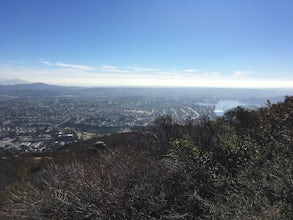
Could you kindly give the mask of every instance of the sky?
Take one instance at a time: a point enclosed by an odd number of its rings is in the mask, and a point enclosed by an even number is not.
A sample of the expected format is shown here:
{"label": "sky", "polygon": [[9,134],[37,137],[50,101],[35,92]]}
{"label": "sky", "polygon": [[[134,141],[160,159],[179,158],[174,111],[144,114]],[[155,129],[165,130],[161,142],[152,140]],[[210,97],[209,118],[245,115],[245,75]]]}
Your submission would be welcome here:
{"label": "sky", "polygon": [[138,86],[201,87],[265,88],[293,88],[293,0],[287,0],[122,0],[41,0],[0,0],[0,80],[17,79],[61,85],[98,86]]}

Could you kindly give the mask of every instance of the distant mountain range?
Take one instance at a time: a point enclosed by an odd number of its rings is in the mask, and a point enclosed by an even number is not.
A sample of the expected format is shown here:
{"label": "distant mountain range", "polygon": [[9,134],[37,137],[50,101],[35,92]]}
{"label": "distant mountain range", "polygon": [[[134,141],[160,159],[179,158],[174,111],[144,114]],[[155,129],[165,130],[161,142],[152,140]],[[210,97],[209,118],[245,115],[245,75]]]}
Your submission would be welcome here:
{"label": "distant mountain range", "polygon": [[63,86],[51,85],[43,83],[28,83],[26,84],[22,84],[4,85],[0,85],[0,95],[16,96],[20,97],[31,96],[52,96],[73,95],[82,95],[76,91],[81,89],[82,88],[76,87],[67,87]]}
{"label": "distant mountain range", "polygon": [[0,96],[3,95],[23,97],[28,96],[60,96],[64,95],[85,96],[108,97],[129,97],[133,96],[152,97],[191,98],[202,97],[224,99],[242,100],[255,98],[258,99],[282,100],[287,95],[293,95],[293,88],[289,89],[242,89],[220,88],[158,88],[126,87],[95,87],[91,88],[68,86],[63,86],[51,85],[43,83],[31,83],[27,81],[16,79],[12,80],[8,80],[0,81]]}
{"label": "distant mountain range", "polygon": [[17,79],[13,79],[9,80],[0,80],[0,85],[11,85],[24,84],[28,84],[32,82],[30,82],[25,80]]}

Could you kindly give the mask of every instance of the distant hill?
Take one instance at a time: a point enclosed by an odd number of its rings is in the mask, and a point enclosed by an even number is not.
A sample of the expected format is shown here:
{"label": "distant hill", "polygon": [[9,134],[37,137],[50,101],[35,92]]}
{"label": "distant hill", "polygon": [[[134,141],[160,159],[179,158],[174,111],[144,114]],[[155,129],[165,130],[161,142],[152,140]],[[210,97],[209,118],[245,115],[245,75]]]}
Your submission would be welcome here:
{"label": "distant hill", "polygon": [[91,88],[68,86],[63,86],[51,85],[43,83],[30,83],[27,81],[19,80],[12,80],[0,81],[0,95],[25,96],[45,96],[76,95],[102,97],[131,97],[135,96],[152,97],[178,97],[182,98],[209,97],[216,97],[220,99],[233,99],[242,100],[255,98],[267,100],[267,99],[279,101],[286,95],[293,95],[293,88],[285,89],[243,89],[221,88],[180,88],[136,87],[95,87]]}
{"label": "distant hill", "polygon": [[13,79],[9,80],[0,80],[0,85],[11,85],[24,84],[28,84],[32,82],[30,82],[25,80],[17,79]]}
{"label": "distant hill", "polygon": [[30,83],[28,84],[24,84],[4,85],[0,85],[0,94],[4,95],[17,96],[21,97],[30,96],[50,96],[69,95],[76,95],[80,93],[77,93],[78,87],[68,87],[62,86],[52,85],[41,83]]}

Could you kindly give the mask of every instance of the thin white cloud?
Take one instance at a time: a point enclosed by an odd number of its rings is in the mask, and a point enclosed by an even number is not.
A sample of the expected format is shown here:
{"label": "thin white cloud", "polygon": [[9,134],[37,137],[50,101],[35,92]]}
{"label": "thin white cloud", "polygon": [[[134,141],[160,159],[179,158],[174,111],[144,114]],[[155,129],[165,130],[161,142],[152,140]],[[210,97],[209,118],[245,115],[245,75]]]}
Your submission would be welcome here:
{"label": "thin white cloud", "polygon": [[201,76],[205,78],[210,78],[208,79],[213,78],[221,78],[221,74],[220,76],[219,72],[209,72],[211,73],[207,72],[209,73],[205,73],[201,75]]}
{"label": "thin white cloud", "polygon": [[66,63],[60,62],[53,63],[47,60],[40,59],[40,62],[45,65],[48,66],[53,66],[65,68],[75,69],[84,70],[88,70],[92,71],[96,69],[94,68],[89,66],[83,65],[70,64]]}
{"label": "thin white cloud", "polygon": [[2,61],[0,64],[2,66],[12,66],[23,65],[24,63],[24,61],[17,60],[13,60],[9,59],[10,60]]}
{"label": "thin white cloud", "polygon": [[245,77],[249,75],[250,75],[250,71],[238,70],[234,72],[232,76],[232,77],[236,78],[240,78]]}
{"label": "thin white cloud", "polygon": [[61,67],[66,68],[70,68],[84,70],[91,70],[89,71],[95,70],[95,68],[84,65],[69,64],[60,62],[56,62],[55,65]]}
{"label": "thin white cloud", "polygon": [[[33,82],[42,82],[51,84],[68,85],[91,86],[154,86],[177,87],[213,87],[248,88],[292,88],[293,82],[293,78],[256,78],[252,77],[236,78],[231,75],[227,77],[216,72],[206,73],[197,73],[193,74],[185,73],[184,70],[179,70],[173,71],[163,70],[160,72],[147,72],[135,73],[131,71],[127,73],[119,72],[103,71],[98,68],[94,71],[90,71],[86,68],[73,68],[66,66],[66,68],[41,68],[22,66],[24,67],[7,65],[7,66],[0,66],[0,78],[11,79],[21,79]],[[123,68],[117,67],[118,71]]]}
{"label": "thin white cloud", "polygon": [[101,67],[100,65],[100,70],[104,72],[119,73],[128,73],[129,71],[122,68],[116,66],[106,65],[102,65]]}
{"label": "thin white cloud", "polygon": [[184,72],[189,73],[195,73],[196,71],[196,69],[185,69]]}
{"label": "thin white cloud", "polygon": [[46,60],[41,60],[41,63],[48,66],[52,66],[53,64],[50,62]]}
{"label": "thin white cloud", "polygon": [[131,66],[129,67],[128,68],[128,69],[136,72],[154,72],[159,71],[158,69],[146,67],[135,66]]}
{"label": "thin white cloud", "polygon": [[106,65],[102,65],[101,68],[106,69],[112,70],[116,70],[119,68],[116,66]]}

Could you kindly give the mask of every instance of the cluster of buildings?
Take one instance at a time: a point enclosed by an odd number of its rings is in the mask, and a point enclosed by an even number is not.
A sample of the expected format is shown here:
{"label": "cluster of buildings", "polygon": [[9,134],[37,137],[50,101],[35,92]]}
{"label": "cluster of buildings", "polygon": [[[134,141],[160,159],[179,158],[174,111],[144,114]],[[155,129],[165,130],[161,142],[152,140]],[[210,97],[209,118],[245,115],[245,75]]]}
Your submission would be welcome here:
{"label": "cluster of buildings", "polygon": [[207,103],[203,104],[204,100],[200,102],[190,99],[187,100],[178,98],[174,99],[159,97],[85,97],[78,96],[24,97],[0,97],[0,151],[21,152],[47,151],[66,144],[71,143],[76,141],[109,134],[116,132],[125,132],[142,127],[150,125],[157,117],[164,115],[171,115],[175,123],[183,123],[188,117],[195,120],[201,117],[214,117],[214,105]]}

